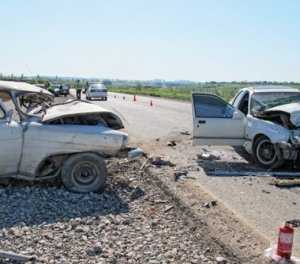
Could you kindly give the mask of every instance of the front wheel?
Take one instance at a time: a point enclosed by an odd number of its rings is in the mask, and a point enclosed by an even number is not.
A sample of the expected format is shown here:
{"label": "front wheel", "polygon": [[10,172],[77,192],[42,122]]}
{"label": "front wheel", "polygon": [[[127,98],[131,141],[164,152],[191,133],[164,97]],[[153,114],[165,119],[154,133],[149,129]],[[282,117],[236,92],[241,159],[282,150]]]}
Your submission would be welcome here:
{"label": "front wheel", "polygon": [[106,165],[104,159],[97,155],[92,153],[82,153],[70,156],[66,161],[63,166],[61,175],[64,186],[70,191],[83,193],[92,192],[98,191],[103,189],[105,185],[107,174],[107,170]]}
{"label": "front wheel", "polygon": [[279,157],[277,153],[274,145],[267,136],[259,136],[255,141],[253,145],[253,156],[256,163],[261,167],[267,169],[273,169],[278,168],[283,165],[284,161],[281,157]]}

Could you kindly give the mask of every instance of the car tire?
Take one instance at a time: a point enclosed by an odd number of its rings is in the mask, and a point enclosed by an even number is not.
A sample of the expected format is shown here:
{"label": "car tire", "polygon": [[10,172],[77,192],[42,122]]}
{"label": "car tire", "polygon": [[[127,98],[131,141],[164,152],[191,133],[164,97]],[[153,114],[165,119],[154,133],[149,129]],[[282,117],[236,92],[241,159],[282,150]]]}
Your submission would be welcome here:
{"label": "car tire", "polygon": [[278,153],[276,153],[275,147],[268,137],[267,137],[263,135],[258,137],[255,141],[253,145],[253,157],[256,163],[261,167],[267,169],[275,169],[280,167],[283,165],[284,161],[282,157],[278,157]]}
{"label": "car tire", "polygon": [[87,100],[91,100],[91,98],[90,97],[86,97]]}
{"label": "car tire", "polygon": [[73,192],[85,193],[92,192],[100,191],[104,188],[107,176],[107,171],[106,164],[103,158],[95,154],[91,153],[83,153],[70,156],[65,162],[62,169],[61,176],[62,181],[65,187],[69,190]]}

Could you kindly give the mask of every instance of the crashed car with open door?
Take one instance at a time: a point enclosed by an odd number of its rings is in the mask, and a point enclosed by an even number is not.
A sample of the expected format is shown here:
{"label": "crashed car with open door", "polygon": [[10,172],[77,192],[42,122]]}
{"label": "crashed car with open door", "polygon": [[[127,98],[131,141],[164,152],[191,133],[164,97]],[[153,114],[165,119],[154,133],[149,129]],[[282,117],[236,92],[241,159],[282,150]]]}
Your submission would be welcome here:
{"label": "crashed car with open door", "polygon": [[104,187],[107,174],[105,158],[115,156],[127,148],[128,134],[117,130],[123,129],[123,124],[120,118],[112,112],[90,103],[76,100],[71,100],[61,104],[53,104],[53,95],[46,90],[26,83],[16,82],[0,81],[0,177],[9,177],[20,178],[28,180],[45,179],[61,176],[62,181],[69,190],[79,192],[98,191]]}
{"label": "crashed car with open door", "polygon": [[221,145],[244,146],[248,153],[252,154],[253,158],[259,166],[270,169],[277,168],[289,161],[299,164],[300,158],[300,91],[293,88],[282,86],[256,86],[241,89],[230,103],[215,95],[209,94],[194,93],[192,96],[193,108],[193,143],[196,145]]}

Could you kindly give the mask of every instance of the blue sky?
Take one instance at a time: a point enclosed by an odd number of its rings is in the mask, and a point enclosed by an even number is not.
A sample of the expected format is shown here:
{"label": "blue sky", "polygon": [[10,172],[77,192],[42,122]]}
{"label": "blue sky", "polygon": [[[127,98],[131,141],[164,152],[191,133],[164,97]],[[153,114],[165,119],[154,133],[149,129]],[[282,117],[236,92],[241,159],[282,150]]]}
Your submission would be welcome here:
{"label": "blue sky", "polygon": [[200,81],[214,80],[219,81],[244,80],[273,80],[300,81],[300,21],[299,16],[300,0],[253,0],[249,1],[235,0],[150,0],[146,1],[140,0],[84,0],[53,0],[49,1],[29,0],[1,1],[0,32],[0,72],[30,75],[34,74],[130,79],[184,79]]}

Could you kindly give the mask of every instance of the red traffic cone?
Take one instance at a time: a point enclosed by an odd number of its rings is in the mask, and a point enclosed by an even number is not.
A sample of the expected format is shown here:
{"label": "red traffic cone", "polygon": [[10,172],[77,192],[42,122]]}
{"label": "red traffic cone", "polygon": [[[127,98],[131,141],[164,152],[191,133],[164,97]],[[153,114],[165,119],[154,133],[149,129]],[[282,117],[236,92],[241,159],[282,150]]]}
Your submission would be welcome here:
{"label": "red traffic cone", "polygon": [[150,105],[152,108],[153,104],[152,100],[150,100],[150,101]]}

